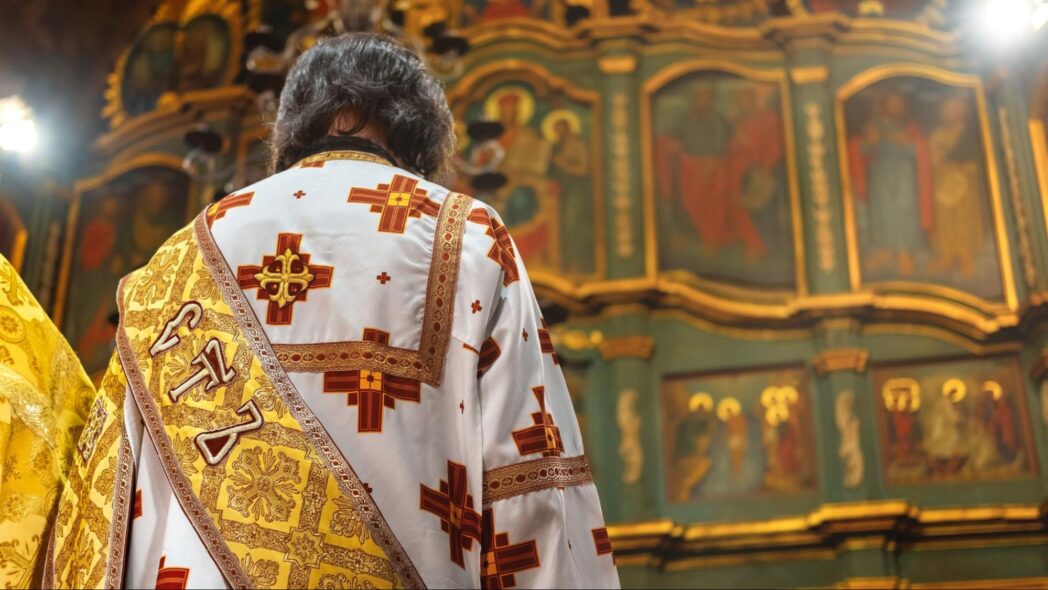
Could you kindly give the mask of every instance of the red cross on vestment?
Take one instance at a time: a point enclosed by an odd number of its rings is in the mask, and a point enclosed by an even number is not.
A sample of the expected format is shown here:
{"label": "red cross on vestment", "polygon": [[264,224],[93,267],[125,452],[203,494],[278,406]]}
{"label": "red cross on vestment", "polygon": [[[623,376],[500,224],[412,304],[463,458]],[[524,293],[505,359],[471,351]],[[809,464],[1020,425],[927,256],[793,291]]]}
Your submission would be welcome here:
{"label": "red cross on vestment", "polygon": [[497,219],[489,215],[486,209],[480,208],[473,210],[469,217],[470,221],[487,226],[486,235],[493,238],[494,242],[488,253],[488,257],[502,266],[504,272],[503,283],[505,287],[520,278],[516,260],[515,249],[507,228]]}
{"label": "red cross on vestment", "polygon": [[253,192],[241,193],[243,194],[228,195],[210,207],[205,216],[208,227],[211,227],[216,220],[224,217],[229,209],[246,206],[250,204],[253,198]]}
{"label": "red cross on vestment", "polygon": [[482,344],[479,352],[478,371],[478,377],[487,371],[501,355],[501,350],[497,343],[493,337],[488,337]]}
{"label": "red cross on vestment", "polygon": [[611,554],[613,550],[609,534],[606,527],[591,529],[597,553],[599,555]]}
{"label": "red cross on vestment", "polygon": [[439,491],[420,484],[421,495],[420,509],[438,516],[441,521],[441,529],[449,535],[450,557],[451,561],[464,568],[463,550],[471,551],[474,541],[481,542],[481,516],[474,508],[474,501],[472,495],[468,493],[468,485],[466,467],[448,460],[448,481],[440,480]]}
{"label": "red cross on vestment", "polygon": [[481,587],[485,589],[503,589],[516,587],[515,574],[526,570],[540,567],[540,563],[535,540],[510,545],[508,532],[495,533],[494,517],[492,509],[484,509],[482,521],[483,537],[481,541],[482,549],[481,574]]}
{"label": "red cross on vestment", "polygon": [[[361,370],[327,372],[324,376],[323,393],[347,394],[347,406],[357,405],[358,409],[358,432],[381,432],[383,428],[384,408],[395,409],[396,400],[416,403],[420,401],[420,380],[395,376],[377,371]],[[389,333],[373,329],[364,329],[363,341],[387,345],[389,341]]]}
{"label": "red cross on vestment", "polygon": [[434,217],[439,213],[440,205],[428,197],[425,189],[418,187],[418,180],[400,175],[395,175],[389,184],[379,184],[377,189],[351,188],[347,202],[356,203],[363,203],[371,205],[371,212],[380,214],[378,231],[389,233],[404,233],[409,217],[420,218],[423,213]]}
{"label": "red cross on vestment", "polygon": [[559,357],[552,342],[552,339],[546,323],[543,318],[541,321],[541,327],[538,331],[540,346],[542,353],[551,355],[554,364],[559,365]]}
{"label": "red cross on vestment", "polygon": [[293,307],[296,302],[306,301],[309,290],[330,287],[334,267],[310,264],[310,254],[300,252],[302,234],[282,233],[278,236],[275,255],[264,255],[261,266],[250,265],[239,266],[237,276],[240,287],[244,289],[258,289],[257,300],[269,300],[266,319],[268,325],[288,325],[292,323]]}
{"label": "red cross on vestment", "polygon": [[156,584],[155,586],[157,590],[186,590],[190,568],[172,567],[165,567],[166,556],[162,556],[160,560]]}
{"label": "red cross on vestment", "polygon": [[519,430],[513,431],[512,435],[521,455],[540,453],[545,457],[552,456],[559,456],[563,453],[564,449],[559,429],[554,423],[552,415],[546,411],[544,396],[544,386],[532,387],[532,392],[536,396],[539,406],[539,411],[531,414],[535,425]]}

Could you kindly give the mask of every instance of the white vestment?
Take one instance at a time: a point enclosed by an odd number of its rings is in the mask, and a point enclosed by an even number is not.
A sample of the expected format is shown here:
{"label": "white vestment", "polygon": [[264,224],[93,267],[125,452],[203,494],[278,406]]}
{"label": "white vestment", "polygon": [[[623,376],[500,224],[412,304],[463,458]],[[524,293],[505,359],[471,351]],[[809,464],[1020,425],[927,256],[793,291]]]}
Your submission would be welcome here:
{"label": "white vestment", "polygon": [[[327,152],[230,195],[203,214],[214,242],[237,285],[215,278],[227,297],[246,301],[297,393],[317,418],[366,489],[421,580],[427,587],[619,587],[600,506],[567,388],[526,272],[497,213],[486,205],[423,180],[372,155],[355,152]],[[125,583],[129,587],[156,587],[161,568],[182,568],[184,588],[221,588],[228,584],[179,502],[150,437],[143,435],[142,415],[131,394],[125,397],[124,422],[136,466],[135,492],[140,495],[130,527]],[[390,372],[375,369],[384,362]]]}

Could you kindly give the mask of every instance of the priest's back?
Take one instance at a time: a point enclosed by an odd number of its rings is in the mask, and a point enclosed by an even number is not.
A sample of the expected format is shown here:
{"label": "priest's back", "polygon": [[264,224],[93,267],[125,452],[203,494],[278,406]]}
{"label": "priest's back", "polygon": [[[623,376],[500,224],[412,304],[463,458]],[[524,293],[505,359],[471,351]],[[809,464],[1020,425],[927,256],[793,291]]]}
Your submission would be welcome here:
{"label": "priest's back", "polygon": [[[49,578],[59,586],[123,583],[133,587],[260,587],[587,587],[619,585],[603,518],[556,353],[511,237],[495,210],[468,196],[449,191],[366,151],[330,151],[311,155],[284,171],[222,199],[169,241],[147,266],[121,284],[118,350],[86,429],[95,432],[61,505]],[[110,484],[101,497],[83,485],[108,469]],[[96,512],[110,516],[92,524]]]}

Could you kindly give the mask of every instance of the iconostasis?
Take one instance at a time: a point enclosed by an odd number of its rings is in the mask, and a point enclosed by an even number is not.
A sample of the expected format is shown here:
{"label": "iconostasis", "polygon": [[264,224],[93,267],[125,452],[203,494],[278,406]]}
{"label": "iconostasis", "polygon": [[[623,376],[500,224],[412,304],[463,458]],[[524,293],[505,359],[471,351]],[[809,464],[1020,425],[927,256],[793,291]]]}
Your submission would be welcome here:
{"label": "iconostasis", "polygon": [[[575,400],[625,586],[828,586],[868,581],[936,588],[957,580],[992,588],[1003,579],[1044,584],[1042,551],[1048,466],[1045,308],[1048,271],[1048,39],[1038,38],[1005,68],[960,26],[953,0],[720,0],[413,0],[398,8],[397,25],[422,40],[435,22],[470,50],[440,70],[459,129],[461,170],[453,188],[477,194],[500,211],[537,287]],[[77,184],[63,212],[62,250],[41,276],[54,276],[53,313],[90,371],[101,372],[112,349],[115,284],[205,204],[266,175],[265,87],[246,73],[245,39],[260,30],[275,49],[326,13],[325,2],[226,0],[218,3],[168,1],[116,63],[107,97],[112,129],[95,143],[107,164]],[[186,135],[206,128],[220,139],[201,165],[199,140]],[[48,249],[44,223],[29,229],[29,248]],[[0,249],[7,255],[23,229],[0,228]],[[478,173],[496,143],[500,160]],[[497,133],[477,134],[478,124],[497,123]]]}

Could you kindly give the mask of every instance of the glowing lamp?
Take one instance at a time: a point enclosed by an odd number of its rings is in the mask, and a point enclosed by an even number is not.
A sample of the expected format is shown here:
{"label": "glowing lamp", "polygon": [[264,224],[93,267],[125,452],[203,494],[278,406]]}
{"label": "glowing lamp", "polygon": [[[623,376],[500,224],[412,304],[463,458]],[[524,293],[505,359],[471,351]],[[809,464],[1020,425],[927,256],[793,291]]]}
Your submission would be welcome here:
{"label": "glowing lamp", "polygon": [[0,150],[27,153],[35,149],[39,139],[37,129],[30,110],[18,95],[0,99]]}

